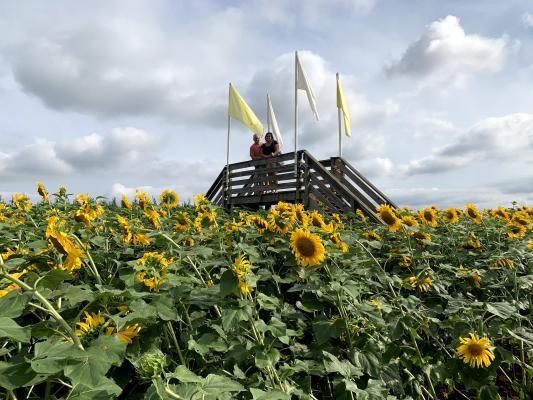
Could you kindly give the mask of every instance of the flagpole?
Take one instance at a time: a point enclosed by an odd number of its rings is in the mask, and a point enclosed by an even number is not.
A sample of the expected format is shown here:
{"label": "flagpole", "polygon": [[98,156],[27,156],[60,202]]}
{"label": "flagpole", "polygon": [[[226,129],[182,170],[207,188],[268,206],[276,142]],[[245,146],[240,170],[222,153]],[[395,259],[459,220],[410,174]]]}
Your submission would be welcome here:
{"label": "flagpole", "polygon": [[228,99],[228,121],[227,142],[227,152],[226,173],[226,193],[228,205],[229,205],[229,170],[230,148],[230,136],[231,122],[229,110],[230,105],[231,89],[231,83],[229,84]]}
{"label": "flagpole", "polygon": [[299,52],[295,51],[295,96],[294,94],[295,99],[295,103],[294,126],[294,150],[295,172],[296,185],[295,196],[295,202],[297,199],[299,186],[298,177],[298,156],[297,158],[298,138],[297,131],[298,125],[297,121],[298,101],[297,85],[298,81],[298,71],[297,67],[298,57],[298,53]]}
{"label": "flagpole", "polygon": [[270,101],[269,98],[269,94],[267,94],[267,132],[270,132],[270,120],[269,105]]}
{"label": "flagpole", "polygon": [[[339,107],[338,101],[337,99],[338,117],[338,129],[339,137],[338,141],[339,147],[339,157],[342,157],[342,135],[341,110]],[[337,87],[337,96],[338,98],[339,88],[339,73],[336,73]]]}

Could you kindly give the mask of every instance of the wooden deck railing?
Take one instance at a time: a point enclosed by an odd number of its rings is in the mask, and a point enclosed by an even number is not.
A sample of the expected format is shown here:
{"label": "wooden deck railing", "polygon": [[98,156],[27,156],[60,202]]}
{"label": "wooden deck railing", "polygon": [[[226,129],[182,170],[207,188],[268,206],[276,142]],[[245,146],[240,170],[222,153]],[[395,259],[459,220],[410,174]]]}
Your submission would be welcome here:
{"label": "wooden deck railing", "polygon": [[206,193],[206,198],[230,210],[238,206],[253,207],[273,205],[279,201],[300,202],[310,209],[321,209],[326,212],[336,212],[343,213],[359,209],[372,219],[377,220],[374,211],[379,204],[386,203],[396,207],[388,198],[342,158],[334,157],[328,160],[318,161],[308,151],[302,150],[297,152],[295,169],[295,154],[292,152],[269,159],[253,160],[229,164],[229,181],[226,183],[227,171],[225,166]]}

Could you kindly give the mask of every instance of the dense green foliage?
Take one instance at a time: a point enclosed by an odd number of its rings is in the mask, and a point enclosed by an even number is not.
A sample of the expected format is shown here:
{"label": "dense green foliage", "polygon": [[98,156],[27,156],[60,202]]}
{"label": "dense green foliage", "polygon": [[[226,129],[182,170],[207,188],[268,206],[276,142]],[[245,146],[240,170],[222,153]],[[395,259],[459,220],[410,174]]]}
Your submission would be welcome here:
{"label": "dense green foliage", "polygon": [[[449,211],[396,212],[384,225],[373,224],[356,215],[322,218],[285,203],[272,210],[228,214],[200,198],[195,206],[174,207],[173,201],[156,204],[140,194],[130,210],[81,196],[73,203],[64,191],[57,193],[54,201],[31,206],[21,197],[0,207],[0,369],[0,396],[10,399],[225,399],[467,399],[531,398],[533,371],[533,256],[531,208],[486,211],[482,214],[458,212],[456,222]],[[489,339],[494,360],[477,368],[465,363],[458,355],[459,340],[471,334]],[[294,248],[296,228],[308,232],[323,245],[325,261],[305,266]]]}

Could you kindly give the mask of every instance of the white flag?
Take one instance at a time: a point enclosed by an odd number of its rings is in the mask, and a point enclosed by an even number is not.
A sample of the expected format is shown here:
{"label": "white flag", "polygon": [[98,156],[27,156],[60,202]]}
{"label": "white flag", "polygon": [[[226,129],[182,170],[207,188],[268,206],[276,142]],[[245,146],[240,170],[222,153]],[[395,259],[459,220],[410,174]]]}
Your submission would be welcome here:
{"label": "white flag", "polygon": [[319,120],[319,116],[317,110],[315,97],[312,89],[310,85],[306,74],[300,62],[297,51],[296,54],[297,79],[296,85],[297,89],[306,91],[307,97],[311,108],[317,120]]}
{"label": "white flag", "polygon": [[283,141],[282,138],[274,112],[271,101],[269,95],[267,95],[267,118],[272,130],[275,139],[278,143],[281,149],[283,145]]}

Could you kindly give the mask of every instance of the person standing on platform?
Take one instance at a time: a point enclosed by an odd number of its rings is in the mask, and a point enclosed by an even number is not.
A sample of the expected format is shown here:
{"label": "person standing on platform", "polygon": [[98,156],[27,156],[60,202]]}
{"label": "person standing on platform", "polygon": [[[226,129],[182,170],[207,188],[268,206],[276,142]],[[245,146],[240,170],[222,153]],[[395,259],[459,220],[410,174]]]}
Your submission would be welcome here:
{"label": "person standing on platform", "polygon": [[[270,159],[281,154],[280,147],[277,141],[273,140],[273,135],[271,132],[267,132],[265,136],[265,142],[261,145],[263,156],[268,159],[267,162],[268,175],[272,177],[276,177],[276,172],[271,170],[280,164]],[[270,179],[267,185],[277,186],[277,179],[273,178],[275,179]],[[273,188],[272,192],[277,192],[277,190]]]}
{"label": "person standing on platform", "polygon": [[253,136],[253,142],[254,142],[250,147],[250,156],[252,160],[255,160],[264,158],[262,148],[262,144],[260,143],[260,139],[259,135],[255,134]]}

